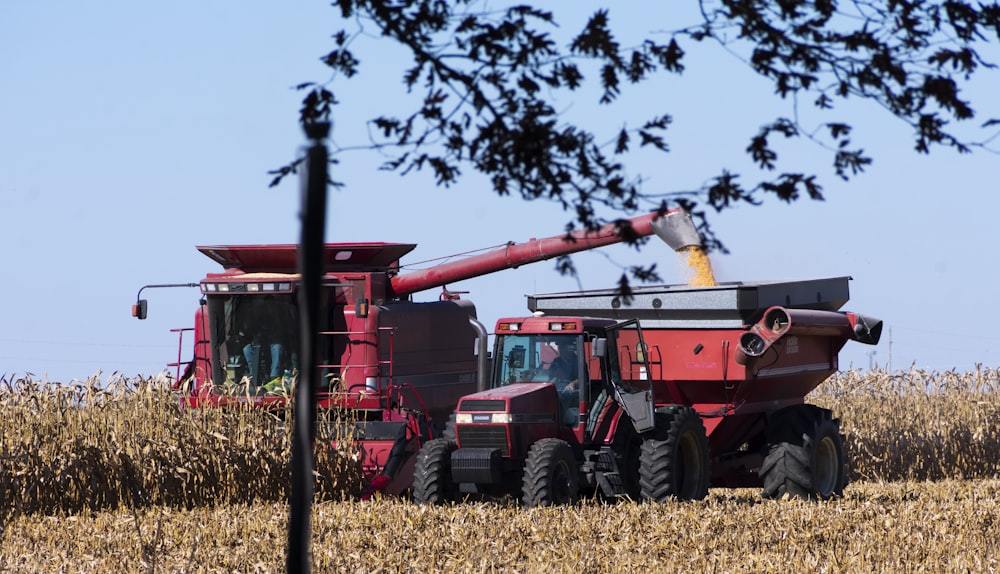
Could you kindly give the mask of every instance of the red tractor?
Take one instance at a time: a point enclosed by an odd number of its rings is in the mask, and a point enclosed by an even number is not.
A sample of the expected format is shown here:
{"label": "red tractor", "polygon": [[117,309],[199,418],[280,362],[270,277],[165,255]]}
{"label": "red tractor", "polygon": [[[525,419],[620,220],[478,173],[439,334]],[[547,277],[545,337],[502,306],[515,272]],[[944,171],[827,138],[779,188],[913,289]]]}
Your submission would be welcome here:
{"label": "red tractor", "polygon": [[838,352],[848,339],[877,345],[882,326],[880,320],[837,310],[848,300],[848,277],[804,281],[724,284],[711,287],[666,286],[637,288],[628,303],[612,290],[529,296],[530,318],[502,319],[497,323],[490,388],[461,398],[448,435],[425,443],[417,459],[413,491],[417,503],[441,503],[470,495],[517,496],[528,506],[570,503],[583,494],[654,501],[704,498],[710,486],[762,486],[765,495],[828,499],[841,494],[846,483],[843,437],[830,411],[803,402],[809,392],[838,369]]}
{"label": "red tractor", "polygon": [[[379,490],[400,494],[410,488],[415,455],[424,442],[442,435],[460,397],[486,388],[489,368],[487,329],[478,321],[474,304],[445,289],[440,301],[412,302],[414,293],[501,270],[620,242],[624,231],[641,238],[655,233],[677,244],[700,241],[687,214],[675,210],[662,214],[652,213],[608,225],[595,232],[579,232],[507,245],[487,253],[413,272],[400,272],[400,260],[416,245],[389,243],[331,243],[325,245],[324,295],[319,367],[324,375],[318,407],[350,409],[357,420],[352,437],[361,450],[364,468]],[[183,341],[185,331],[194,331],[194,358],[186,363],[188,374],[178,377],[185,407],[213,407],[248,404],[266,408],[284,406],[298,365],[298,249],[296,245],[198,246],[199,251],[224,267],[222,272],[209,274],[199,282],[202,295],[193,328],[179,329]],[[140,291],[132,314],[145,319],[147,304]]]}

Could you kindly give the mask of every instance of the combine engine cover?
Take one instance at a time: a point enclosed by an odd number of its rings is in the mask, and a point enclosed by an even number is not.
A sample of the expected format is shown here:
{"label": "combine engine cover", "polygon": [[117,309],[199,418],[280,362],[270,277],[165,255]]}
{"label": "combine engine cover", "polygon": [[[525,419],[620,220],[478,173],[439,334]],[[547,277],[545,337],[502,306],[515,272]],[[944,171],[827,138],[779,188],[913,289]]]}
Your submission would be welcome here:
{"label": "combine engine cover", "polygon": [[[376,378],[368,377],[363,381],[351,379],[349,372],[345,374],[346,390],[355,397],[362,391],[379,393],[394,384],[398,389],[402,403],[427,412],[442,426],[461,397],[478,389],[479,358],[477,354],[477,343],[480,336],[486,336],[485,328],[477,323],[475,305],[470,301],[457,300],[420,303],[394,303],[372,307],[371,312],[377,325],[377,365],[373,362],[369,367],[375,367]],[[355,354],[363,351],[356,346],[347,352]]]}

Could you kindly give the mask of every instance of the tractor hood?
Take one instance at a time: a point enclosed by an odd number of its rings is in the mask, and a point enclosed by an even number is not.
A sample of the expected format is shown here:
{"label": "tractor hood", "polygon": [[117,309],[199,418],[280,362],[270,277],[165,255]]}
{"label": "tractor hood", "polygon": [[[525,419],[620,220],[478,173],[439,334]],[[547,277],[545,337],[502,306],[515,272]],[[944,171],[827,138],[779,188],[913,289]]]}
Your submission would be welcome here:
{"label": "tractor hood", "polygon": [[455,413],[509,413],[523,415],[534,413],[546,413],[551,414],[556,412],[558,401],[555,386],[551,383],[517,383],[468,395],[460,401]]}

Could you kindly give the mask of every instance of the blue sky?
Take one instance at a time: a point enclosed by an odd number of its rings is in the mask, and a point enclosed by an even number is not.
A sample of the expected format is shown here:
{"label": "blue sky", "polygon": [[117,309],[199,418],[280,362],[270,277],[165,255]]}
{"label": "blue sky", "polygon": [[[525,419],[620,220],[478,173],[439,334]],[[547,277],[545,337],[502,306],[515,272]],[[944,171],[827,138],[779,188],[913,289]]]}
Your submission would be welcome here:
{"label": "blue sky", "polygon": [[[330,37],[341,25],[337,11],[324,2],[203,2],[141,3],[112,0],[90,3],[11,0],[0,3],[0,200],[3,279],[0,283],[0,373],[66,381],[98,374],[154,375],[177,356],[176,328],[190,325],[199,295],[192,289],[147,291],[150,318],[142,323],[129,316],[138,289],[145,284],[195,282],[218,266],[195,250],[195,245],[297,242],[299,230],[297,181],[268,189],[268,171],[290,160],[305,141],[296,121],[301,96],[291,86],[330,77],[318,59],[333,47]],[[841,355],[841,367],[885,366],[967,371],[979,364],[996,368],[1000,349],[995,307],[998,156],[982,152],[963,156],[942,148],[925,157],[913,151],[908,127],[860,100],[837,108],[855,126],[854,141],[876,158],[866,173],[844,184],[831,174],[826,155],[806,143],[778,149],[787,169],[820,173],[827,201],[745,206],[714,216],[713,225],[732,253],[711,256],[718,281],[737,281],[852,276],[850,310],[883,318],[887,329],[878,348],[849,343]],[[403,264],[559,233],[570,216],[557,205],[499,197],[473,173],[451,188],[435,188],[431,174],[400,175],[378,171],[379,156],[346,152],[332,174],[347,185],[330,193],[327,240],[411,242],[419,245]],[[613,130],[662,110],[674,115],[668,156],[639,156],[629,167],[650,193],[691,189],[724,169],[741,173],[751,168],[743,150],[760,125],[793,111],[733,57],[706,44],[689,51],[688,72],[625,91],[615,109],[597,109],[591,93],[561,102],[568,117],[600,118],[595,128]],[[526,293],[612,287],[624,265],[657,261],[664,283],[686,283],[688,274],[672,252],[651,242],[641,253],[619,246],[575,255],[580,281],[559,276],[548,261],[449,286],[469,293],[487,326],[500,317],[526,313]],[[364,36],[357,43],[363,66],[359,80],[332,86],[338,97],[332,145],[346,147],[367,142],[365,120],[400,101],[399,54]],[[612,10],[612,22],[654,31],[673,27],[673,10]],[[982,118],[999,117],[1000,76],[995,73],[971,86]],[[571,31],[599,4],[585,1],[586,8],[561,21]]]}

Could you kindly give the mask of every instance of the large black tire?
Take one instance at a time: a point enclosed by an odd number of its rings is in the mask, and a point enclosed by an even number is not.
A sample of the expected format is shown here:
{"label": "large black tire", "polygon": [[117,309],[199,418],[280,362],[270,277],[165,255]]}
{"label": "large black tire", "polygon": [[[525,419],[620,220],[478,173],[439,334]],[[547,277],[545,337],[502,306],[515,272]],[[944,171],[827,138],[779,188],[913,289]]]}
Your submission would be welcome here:
{"label": "large black tire", "polygon": [[705,429],[699,414],[692,407],[676,405],[655,414],[655,428],[644,434],[639,457],[639,483],[641,496],[644,501],[659,502],[672,498],[683,500],[698,500],[707,497],[710,478],[710,453]]}
{"label": "large black tire", "polygon": [[443,438],[453,441],[457,440],[455,429],[456,416],[453,412],[449,417],[446,423],[445,427],[443,431]]}
{"label": "large black tire", "polygon": [[523,479],[522,502],[525,507],[545,506],[575,503],[578,497],[578,466],[571,446],[563,440],[552,438],[538,440],[532,445],[526,459]]}
{"label": "large black tire", "polygon": [[759,473],[764,485],[763,496],[769,498],[779,498],[787,495],[798,498],[826,500],[843,495],[843,490],[847,483],[844,444],[844,439],[840,432],[839,420],[833,419],[831,411],[812,405],[796,405],[777,412],[769,417],[767,432],[767,442],[764,460]]}
{"label": "large black tire", "polygon": [[451,478],[451,454],[456,448],[455,442],[445,438],[430,440],[423,445],[417,456],[414,470],[413,493],[414,501],[421,504],[442,504],[455,500],[457,489]]}
{"label": "large black tire", "polygon": [[624,446],[624,450],[622,453],[620,472],[623,484],[625,490],[624,494],[632,501],[638,501],[642,499],[639,471],[640,467],[641,449],[642,442],[636,433],[632,432]]}

